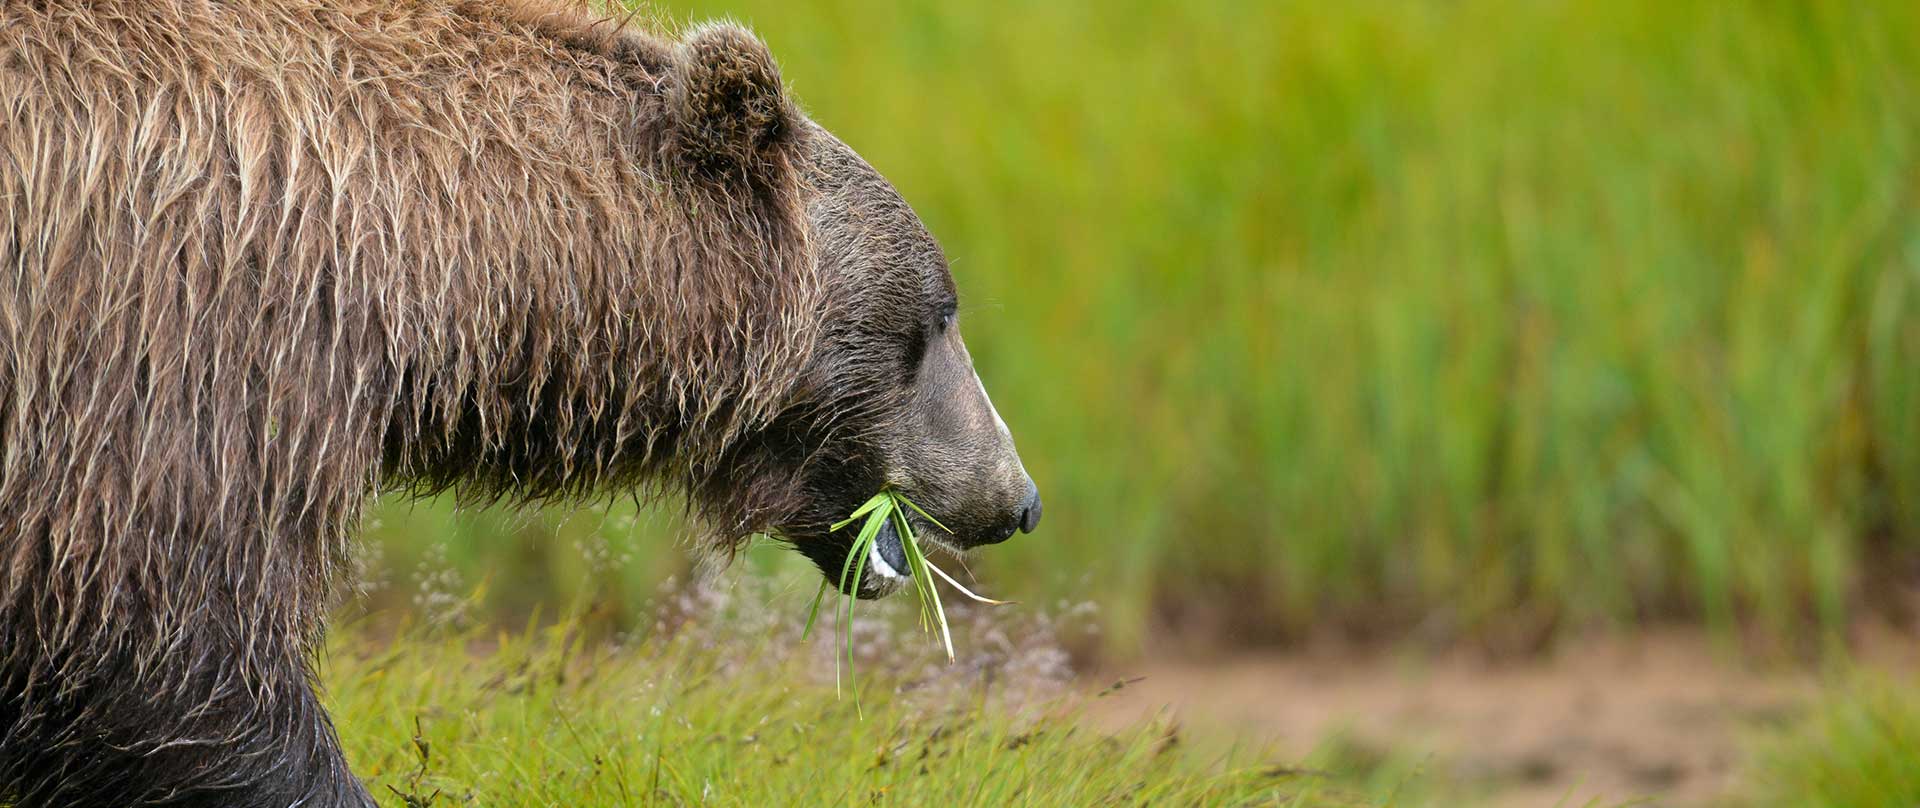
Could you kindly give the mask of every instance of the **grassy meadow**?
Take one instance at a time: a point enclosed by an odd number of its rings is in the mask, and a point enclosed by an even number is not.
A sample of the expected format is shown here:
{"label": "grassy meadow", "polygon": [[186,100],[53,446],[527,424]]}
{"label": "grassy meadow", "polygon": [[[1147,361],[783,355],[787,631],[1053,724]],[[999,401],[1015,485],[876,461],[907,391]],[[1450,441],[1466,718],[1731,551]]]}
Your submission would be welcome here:
{"label": "grassy meadow", "polygon": [[[668,20],[734,17],[767,38],[811,114],[861,151],[901,189],[945,244],[961,289],[967,341],[1048,502],[1046,526],[971,561],[990,592],[1027,601],[1095,599],[1102,608],[1108,651],[1136,653],[1157,627],[1193,637],[1259,642],[1324,630],[1536,641],[1566,627],[1696,619],[1745,637],[1833,636],[1854,615],[1882,609],[1920,555],[1920,10],[1908,3],[1420,2],[958,3],[722,0],[661,6]],[[373,517],[372,587],[402,601],[435,575],[487,588],[486,607],[509,615],[585,592],[639,609],[657,581],[687,569],[679,516],[618,506],[578,513],[454,515],[446,503],[391,503]]]}
{"label": "grassy meadow", "polygon": [[546,627],[500,631],[431,620],[394,629],[339,632],[325,670],[329,696],[350,759],[383,805],[412,808],[436,805],[577,806],[672,805],[1221,805],[1326,808],[1361,805],[1363,797],[1323,772],[1307,772],[1249,749],[1199,753],[1185,747],[1179,727],[1160,721],[1115,734],[1089,731],[1077,719],[1095,693],[1074,687],[1062,656],[1045,648],[1043,628],[961,621],[961,633],[975,643],[954,667],[892,640],[900,628],[883,615],[855,618],[858,680],[834,665],[842,650],[833,637],[803,643],[799,618],[765,611],[766,588],[744,597],[730,588],[684,587],[656,609],[657,621],[637,631],[609,631],[610,623],[583,610]]}

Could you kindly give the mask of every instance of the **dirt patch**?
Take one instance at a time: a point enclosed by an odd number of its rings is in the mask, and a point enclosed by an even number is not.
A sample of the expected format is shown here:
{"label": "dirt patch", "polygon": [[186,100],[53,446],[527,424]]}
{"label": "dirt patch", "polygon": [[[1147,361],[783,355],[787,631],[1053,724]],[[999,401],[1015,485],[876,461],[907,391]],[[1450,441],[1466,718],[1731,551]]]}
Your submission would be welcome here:
{"label": "dirt patch", "polygon": [[[1425,777],[1436,777],[1491,806],[1606,805],[1641,798],[1653,805],[1708,805],[1734,788],[1745,737],[1757,727],[1788,720],[1818,691],[1821,678],[1808,667],[1738,665],[1697,632],[1673,631],[1568,643],[1551,655],[1529,661],[1494,663],[1465,654],[1430,657],[1351,649],[1318,649],[1209,658],[1161,658],[1102,671],[1101,680],[1140,679],[1094,702],[1094,719],[1117,727],[1167,710],[1191,733],[1273,746],[1279,754],[1305,759],[1333,737],[1369,749],[1424,758]],[[1874,664],[1912,669],[1910,659],[1880,658]]]}

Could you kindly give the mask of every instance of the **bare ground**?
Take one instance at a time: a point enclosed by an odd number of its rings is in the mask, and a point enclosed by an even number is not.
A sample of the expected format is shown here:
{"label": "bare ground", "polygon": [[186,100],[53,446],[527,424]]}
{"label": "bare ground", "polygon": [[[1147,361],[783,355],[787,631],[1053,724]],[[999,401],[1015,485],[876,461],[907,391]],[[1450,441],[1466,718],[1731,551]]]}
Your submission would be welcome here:
{"label": "bare ground", "polygon": [[[1191,734],[1269,746],[1280,755],[1306,760],[1333,737],[1360,748],[1420,758],[1423,778],[1436,778],[1453,797],[1491,806],[1610,805],[1628,801],[1649,805],[1694,806],[1724,802],[1736,785],[1745,744],[1755,729],[1791,718],[1821,686],[1813,665],[1740,665],[1696,631],[1659,631],[1566,644],[1551,655],[1523,661],[1493,662],[1464,652],[1430,657],[1371,650],[1324,648],[1200,658],[1161,657],[1100,672],[1101,680],[1138,680],[1093,702],[1094,719],[1120,726],[1166,710]],[[1911,635],[1869,644],[1886,652],[1862,654],[1871,664],[1913,670]]]}

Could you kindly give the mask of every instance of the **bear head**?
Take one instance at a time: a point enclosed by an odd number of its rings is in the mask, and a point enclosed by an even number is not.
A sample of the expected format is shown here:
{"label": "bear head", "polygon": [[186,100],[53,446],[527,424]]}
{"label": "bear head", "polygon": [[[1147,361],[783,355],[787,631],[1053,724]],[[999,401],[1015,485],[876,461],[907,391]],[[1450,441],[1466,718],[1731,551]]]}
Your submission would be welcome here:
{"label": "bear head", "polygon": [[[972,363],[961,334],[957,289],[942,249],[896,190],[847,146],[820,128],[809,126],[809,216],[814,254],[832,289],[823,345],[808,373],[814,405],[835,416],[819,422],[828,429],[808,435],[812,457],[801,477],[801,509],[779,533],[837,583],[859,525],[829,530],[882,487],[894,488],[939,521],[908,511],[915,535],[954,552],[1006,540],[1017,531],[1032,532],[1042,515],[1039,494]],[[854,593],[869,598],[899,589],[910,574],[901,542],[890,520],[882,529]]]}
{"label": "bear head", "polygon": [[[848,146],[794,109],[765,46],[742,29],[721,25],[700,29],[680,43],[669,101],[678,126],[667,144],[677,162],[723,184],[780,175],[768,165],[790,166],[803,216],[809,268],[822,286],[812,349],[781,407],[692,492],[713,511],[761,514],[730,520],[789,542],[838,584],[859,525],[832,529],[878,491],[892,488],[932,515],[908,514],[916,536],[956,553],[1035,529],[1042,511],[1038,492],[975,370],[960,333],[960,300],[942,248],[895,188]],[[871,598],[902,589],[910,574],[903,545],[890,521],[878,536],[860,580],[847,582],[852,594]]]}

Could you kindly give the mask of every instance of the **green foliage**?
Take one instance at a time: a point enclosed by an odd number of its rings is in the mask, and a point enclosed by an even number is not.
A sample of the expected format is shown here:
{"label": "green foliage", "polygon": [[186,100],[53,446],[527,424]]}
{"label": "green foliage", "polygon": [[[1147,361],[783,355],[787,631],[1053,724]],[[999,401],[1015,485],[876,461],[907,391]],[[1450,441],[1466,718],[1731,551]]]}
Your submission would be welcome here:
{"label": "green foliage", "polygon": [[[1332,623],[1422,625],[1454,630],[1683,616],[1791,633],[1843,622],[1877,569],[1920,549],[1920,204],[1915,198],[1920,99],[1920,8],[1908,3],[1511,2],[1063,2],[996,5],[931,2],[717,0],[669,7],[676,17],[734,16],[766,37],[809,113],[866,155],[918,208],[952,256],[971,350],[1050,506],[1044,530],[978,554],[983,579],[1028,603],[1063,595],[1101,599],[1116,647],[1133,648],[1157,616],[1216,616],[1254,637]],[[679,561],[638,549],[632,592]],[[673,525],[618,540],[663,549]],[[439,540],[432,528],[387,540],[404,544]]]}
{"label": "green foliage", "polygon": [[1920,705],[1910,680],[1901,685],[1884,679],[1862,678],[1849,687],[1832,690],[1812,712],[1762,742],[1755,762],[1748,767],[1752,786],[1745,804],[1788,806],[1795,808],[1906,808],[1920,803]]}
{"label": "green foliage", "polygon": [[[883,488],[858,508],[846,519],[831,526],[831,530],[838,531],[862,519],[862,525],[849,551],[838,580],[838,588],[844,595],[842,626],[851,625],[853,608],[857,600],[855,592],[863,580],[867,561],[875,547],[882,528],[891,521],[907,559],[911,586],[918,603],[922,630],[930,632],[936,627],[950,662],[955,659],[950,630],[939,595],[934,586],[929,564],[919,546],[907,517],[907,509],[911,508],[944,529],[943,525],[894,489]],[[809,612],[801,639],[806,639],[818,616],[821,603],[829,587],[827,581],[822,581]],[[852,633],[844,632],[849,681],[854,680]]]}
{"label": "green foliage", "polygon": [[946,690],[907,691],[917,683],[898,669],[871,668],[863,687],[895,691],[894,697],[869,699],[864,718],[824,680],[802,644],[769,647],[766,635],[730,634],[707,623],[674,637],[617,643],[581,639],[576,623],[558,628],[493,636],[408,632],[392,642],[351,635],[336,640],[327,677],[330,706],[351,760],[385,806],[461,805],[1181,805],[1302,806],[1347,805],[1322,778],[1298,776],[1281,767],[1195,759],[1181,751],[1167,727],[1148,727],[1109,736],[1076,726],[1073,708],[1060,704],[1023,714],[981,705],[979,682]]}

